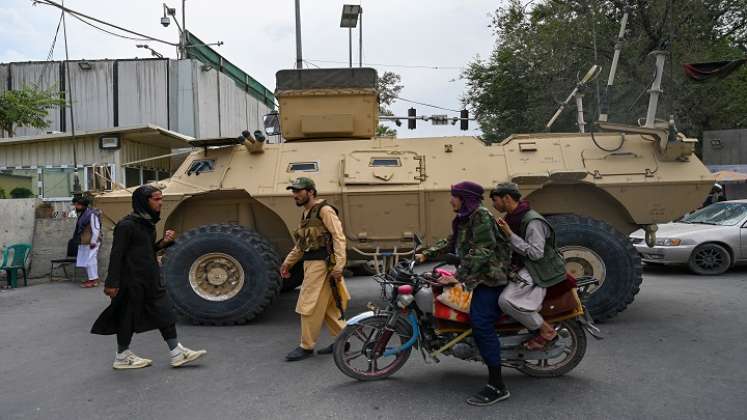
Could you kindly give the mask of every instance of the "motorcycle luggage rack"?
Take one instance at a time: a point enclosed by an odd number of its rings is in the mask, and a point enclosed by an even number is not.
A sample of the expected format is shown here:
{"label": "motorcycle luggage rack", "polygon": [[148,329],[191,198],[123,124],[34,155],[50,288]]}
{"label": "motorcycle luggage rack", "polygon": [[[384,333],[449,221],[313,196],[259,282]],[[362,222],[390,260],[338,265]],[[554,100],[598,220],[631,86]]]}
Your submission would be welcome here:
{"label": "motorcycle luggage rack", "polygon": [[374,252],[367,252],[352,246],[352,250],[363,256],[372,257],[376,274],[379,275],[389,273],[392,268],[399,263],[400,257],[414,256],[417,247],[413,247],[405,252],[399,250],[401,249],[396,246],[388,250],[382,250],[381,247],[376,247]]}

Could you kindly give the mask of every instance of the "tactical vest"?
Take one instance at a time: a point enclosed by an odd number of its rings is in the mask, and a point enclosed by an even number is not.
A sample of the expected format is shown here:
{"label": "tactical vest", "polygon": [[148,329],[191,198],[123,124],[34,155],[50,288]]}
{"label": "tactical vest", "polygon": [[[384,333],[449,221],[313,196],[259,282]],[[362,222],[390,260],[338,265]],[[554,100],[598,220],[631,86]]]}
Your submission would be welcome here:
{"label": "tactical vest", "polygon": [[306,215],[302,216],[299,228],[294,233],[294,239],[299,247],[304,253],[303,260],[328,260],[332,254],[332,239],[330,233],[324,224],[320,216],[320,212],[323,207],[328,206],[338,213],[337,209],[325,201],[323,201],[310,209]]}
{"label": "tactical vest", "polygon": [[526,233],[527,227],[531,221],[540,220],[548,227],[550,234],[545,243],[543,257],[536,261],[533,261],[526,256],[521,256],[522,262],[529,272],[533,280],[538,286],[546,288],[562,282],[566,277],[566,269],[564,259],[557,249],[555,231],[547,220],[537,212],[533,210],[529,210],[522,219],[521,224],[521,237],[526,239]]}

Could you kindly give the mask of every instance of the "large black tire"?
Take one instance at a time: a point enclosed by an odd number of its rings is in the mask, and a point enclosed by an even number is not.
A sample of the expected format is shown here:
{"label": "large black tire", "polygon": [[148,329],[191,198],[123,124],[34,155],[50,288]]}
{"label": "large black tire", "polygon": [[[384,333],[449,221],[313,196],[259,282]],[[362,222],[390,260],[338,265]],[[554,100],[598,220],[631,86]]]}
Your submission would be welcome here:
{"label": "large black tire", "polygon": [[[603,263],[604,278],[602,284],[587,296],[584,303],[595,321],[604,321],[615,316],[633,302],[635,295],[639,292],[642,281],[642,263],[640,257],[628,239],[613,227],[607,223],[587,217],[575,215],[558,215],[548,217],[556,232],[557,243],[566,258],[567,264],[573,264],[568,257],[570,251],[576,249],[578,253],[583,253],[587,250],[599,257]],[[583,266],[583,260],[575,266]]]}
{"label": "large black tire", "polygon": [[291,291],[295,289],[302,284],[304,275],[303,270],[303,263],[299,261],[290,271],[290,278],[284,279],[282,285],[281,292],[286,292]]}
{"label": "large black tire", "polygon": [[[282,285],[278,269],[280,264],[280,258],[269,242],[257,233],[238,225],[220,224],[213,224],[199,227],[188,231],[179,236],[175,244],[168,249],[163,261],[162,273],[166,287],[176,309],[194,323],[208,325],[228,325],[243,324],[255,318],[268,308],[279,293]],[[198,290],[204,295],[210,294],[210,283],[203,283],[208,291],[196,288],[190,280],[190,272],[199,266],[198,260],[209,255],[218,255],[216,262],[236,262],[228,265],[232,269],[231,273],[243,273],[243,281],[237,282],[225,299],[207,298],[198,294]],[[205,267],[212,263],[208,261]]]}

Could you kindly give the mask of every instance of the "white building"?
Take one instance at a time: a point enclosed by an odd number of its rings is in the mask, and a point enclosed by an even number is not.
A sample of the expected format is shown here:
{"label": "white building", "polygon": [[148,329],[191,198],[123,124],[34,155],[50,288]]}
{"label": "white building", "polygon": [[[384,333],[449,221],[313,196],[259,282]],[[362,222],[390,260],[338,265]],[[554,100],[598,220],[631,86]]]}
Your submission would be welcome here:
{"label": "white building", "polygon": [[[7,197],[12,189],[22,186],[45,200],[67,200],[72,196],[73,149],[70,145],[73,123],[77,140],[77,162],[84,190],[92,185],[94,167],[102,167],[116,183],[131,186],[168,177],[173,169],[168,158],[131,164],[127,163],[167,154],[175,147],[188,147],[186,141],[192,138],[228,137],[237,136],[244,130],[262,129],[262,117],[275,108],[275,98],[269,90],[208,47],[200,47],[191,52],[191,58],[182,60],[160,59],[100,60],[32,62],[0,64],[0,93],[8,89],[18,89],[27,85],[42,89],[59,89],[74,105],[49,110],[47,130],[18,127],[14,133],[0,133],[0,174],[0,187]],[[101,138],[123,135],[120,151],[105,150],[100,144]]]}

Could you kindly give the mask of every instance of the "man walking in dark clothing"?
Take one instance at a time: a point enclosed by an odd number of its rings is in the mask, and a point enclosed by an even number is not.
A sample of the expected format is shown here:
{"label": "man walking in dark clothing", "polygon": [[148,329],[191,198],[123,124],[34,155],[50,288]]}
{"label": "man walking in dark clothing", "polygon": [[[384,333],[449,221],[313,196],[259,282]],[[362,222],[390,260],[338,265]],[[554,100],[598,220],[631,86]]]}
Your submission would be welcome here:
{"label": "man walking in dark clothing", "polygon": [[146,367],[152,364],[152,360],[139,357],[129,350],[132,334],[159,329],[170,350],[171,366],[178,367],[195,360],[206,354],[205,350],[192,351],[178,343],[175,323],[176,319],[160,278],[160,271],[156,256],[157,251],[168,247],[174,242],[175,231],[166,230],[164,238],[156,242],[155,237],[156,232],[155,227],[159,220],[163,196],[161,190],[147,184],[135,190],[132,197],[133,212],[121,220],[115,227],[108,274],[105,284],[104,293],[111,298],[111,304],[97,319],[91,330],[92,334],[111,335],[116,334],[118,349],[113,365],[113,369],[129,369]]}

